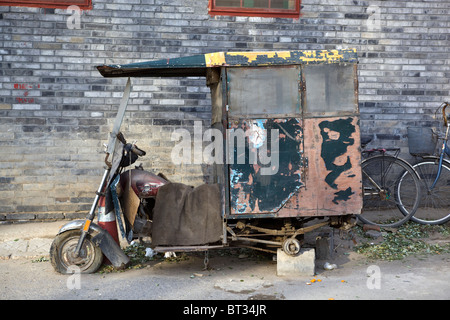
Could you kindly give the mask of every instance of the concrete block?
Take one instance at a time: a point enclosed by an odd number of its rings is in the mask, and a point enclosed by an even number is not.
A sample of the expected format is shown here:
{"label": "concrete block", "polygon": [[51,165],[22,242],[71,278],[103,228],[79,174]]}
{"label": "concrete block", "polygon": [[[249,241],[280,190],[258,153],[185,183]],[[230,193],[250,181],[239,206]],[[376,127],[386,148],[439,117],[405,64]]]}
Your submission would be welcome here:
{"label": "concrete block", "polygon": [[315,272],[315,249],[302,249],[297,256],[292,256],[288,255],[279,248],[277,251],[277,276],[314,276]]}

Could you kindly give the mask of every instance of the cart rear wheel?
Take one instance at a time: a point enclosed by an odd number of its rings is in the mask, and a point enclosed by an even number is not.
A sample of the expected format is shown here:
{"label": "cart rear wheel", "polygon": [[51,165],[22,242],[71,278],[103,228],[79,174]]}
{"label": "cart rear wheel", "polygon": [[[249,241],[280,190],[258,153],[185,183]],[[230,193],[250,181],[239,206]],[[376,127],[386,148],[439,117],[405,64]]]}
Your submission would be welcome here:
{"label": "cart rear wheel", "polygon": [[283,251],[287,254],[293,256],[297,255],[300,251],[301,248],[300,243],[297,239],[293,238],[289,238],[283,242]]}
{"label": "cart rear wheel", "polygon": [[72,230],[57,235],[52,244],[50,250],[50,260],[52,265],[57,272],[65,274],[72,273],[77,270],[82,273],[93,273],[101,266],[103,259],[102,250],[91,241],[91,237],[87,235],[84,241],[79,255],[75,257],[74,252],[81,234],[81,230]]}

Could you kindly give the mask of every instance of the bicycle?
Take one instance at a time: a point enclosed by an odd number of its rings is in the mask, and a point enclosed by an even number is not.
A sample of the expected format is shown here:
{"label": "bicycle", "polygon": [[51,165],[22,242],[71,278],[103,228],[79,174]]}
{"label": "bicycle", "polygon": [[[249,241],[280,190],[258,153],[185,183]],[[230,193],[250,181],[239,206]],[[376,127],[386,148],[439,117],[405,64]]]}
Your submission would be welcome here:
{"label": "bicycle", "polygon": [[[410,153],[415,156],[420,156],[422,160],[413,165],[421,180],[422,190],[421,195],[420,204],[411,220],[421,224],[438,225],[450,221],[450,161],[444,158],[445,155],[450,156],[450,149],[447,144],[449,129],[448,118],[446,114],[446,109],[450,104],[447,102],[443,102],[436,112],[442,108],[442,113],[445,130],[443,137],[430,128],[421,128],[424,130],[418,130],[414,127],[415,131],[409,128],[408,137]],[[443,140],[438,156],[433,155],[438,139]]]}
{"label": "bicycle", "polygon": [[[372,140],[369,138],[362,138],[362,155],[367,157],[362,161],[363,193],[363,211],[358,217],[363,223],[385,227],[397,227],[408,221],[414,214],[417,209],[419,204],[421,188],[419,177],[413,168],[409,163],[398,156],[400,152],[400,148],[393,148],[387,149],[381,148],[365,150],[365,146]],[[393,151],[393,155],[387,153]]]}

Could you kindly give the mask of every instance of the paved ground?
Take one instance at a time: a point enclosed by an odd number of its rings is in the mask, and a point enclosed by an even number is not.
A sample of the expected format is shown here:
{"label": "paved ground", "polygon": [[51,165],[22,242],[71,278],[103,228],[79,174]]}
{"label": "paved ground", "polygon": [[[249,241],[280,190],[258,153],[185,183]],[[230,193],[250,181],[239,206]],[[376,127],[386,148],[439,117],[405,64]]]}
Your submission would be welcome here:
{"label": "paved ground", "polygon": [[105,274],[99,273],[88,275],[61,275],[55,272],[48,261],[37,262],[39,257],[48,256],[48,249],[52,239],[63,222],[54,223],[37,223],[22,225],[0,225],[0,273],[0,299],[147,299],[164,300],[168,299],[195,300],[270,300],[330,299],[343,300],[366,299],[377,300],[416,299],[445,300],[450,298],[450,254],[418,256],[392,262],[380,261],[370,261],[345,247],[340,247],[337,255],[330,262],[337,264],[338,268],[333,270],[325,270],[321,267],[325,261],[316,261],[316,277],[276,277],[276,263],[270,259],[261,259],[236,255],[221,255],[211,253],[210,263],[212,270],[203,270],[203,257],[197,253],[175,263],[158,259],[150,262],[146,268]]}
{"label": "paved ground", "polygon": [[0,225],[0,259],[32,258],[41,257],[48,257],[50,245],[61,226],[67,222],[61,221],[55,222],[44,222],[8,224],[4,224]]}

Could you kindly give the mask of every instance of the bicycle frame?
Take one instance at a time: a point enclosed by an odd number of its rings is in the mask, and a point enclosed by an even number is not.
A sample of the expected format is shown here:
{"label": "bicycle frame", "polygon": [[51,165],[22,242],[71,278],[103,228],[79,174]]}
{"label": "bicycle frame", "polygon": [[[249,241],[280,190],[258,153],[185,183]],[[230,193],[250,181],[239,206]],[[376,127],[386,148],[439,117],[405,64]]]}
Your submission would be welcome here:
{"label": "bicycle frame", "polygon": [[[396,152],[392,156],[398,159],[398,156],[400,152],[400,149],[394,148],[387,149],[381,148],[375,148],[377,149],[363,150],[362,153],[365,154],[369,154],[373,153],[378,152],[383,156],[385,156],[387,151],[392,151]],[[371,184],[377,188],[378,192],[382,192],[382,187],[380,187],[363,169],[363,175],[369,180]],[[389,168],[385,171],[384,167],[383,169],[382,167],[382,172],[389,172],[390,168]],[[364,195],[366,196],[368,195],[372,195],[372,193],[368,193],[364,191]],[[385,177],[385,176],[383,175],[381,181],[383,185]],[[389,198],[389,195],[386,195],[387,198]]]}
{"label": "bicycle frame", "polygon": [[439,160],[439,166],[435,181],[434,181],[429,190],[433,190],[437,183],[440,177],[442,170],[442,166],[444,155],[447,154],[447,156],[450,156],[450,149],[447,144],[449,129],[449,127],[445,111],[447,107],[449,104],[444,102],[443,106],[443,110],[442,111],[444,120],[444,124],[446,128],[445,137],[444,137],[440,153]]}
{"label": "bicycle frame", "polygon": [[[372,155],[366,158],[362,162],[362,169],[363,177],[367,180],[363,182],[364,197],[367,202],[368,215],[362,215],[358,217],[363,223],[379,225],[381,227],[396,227],[409,220],[417,208],[420,190],[419,177],[417,173],[408,162],[398,157],[400,150],[399,148],[384,149],[382,148],[378,148],[365,151],[362,153],[379,153],[376,155]],[[399,192],[399,186],[404,182],[413,188],[411,192],[416,192],[412,198],[408,195]],[[378,223],[384,216],[391,218]],[[395,214],[397,207],[400,212],[400,215]],[[393,154],[387,154],[387,150],[393,152]]]}

